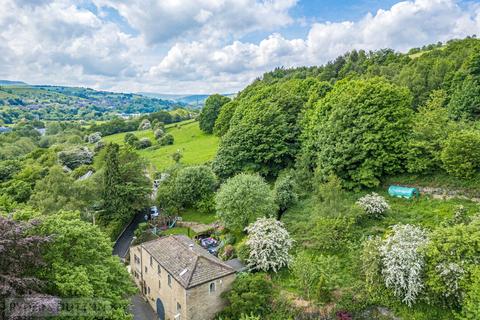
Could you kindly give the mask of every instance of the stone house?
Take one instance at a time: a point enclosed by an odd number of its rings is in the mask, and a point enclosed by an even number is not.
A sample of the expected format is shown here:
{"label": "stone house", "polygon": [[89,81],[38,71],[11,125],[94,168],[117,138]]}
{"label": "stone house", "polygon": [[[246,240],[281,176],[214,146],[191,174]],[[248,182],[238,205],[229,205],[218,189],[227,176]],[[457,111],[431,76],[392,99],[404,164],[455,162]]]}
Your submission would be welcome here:
{"label": "stone house", "polygon": [[171,235],[130,247],[130,267],[136,283],[161,320],[205,320],[212,319],[214,315],[223,309],[225,302],[221,297],[222,293],[230,288],[235,278],[235,270],[198,245],[188,237],[181,235]]}

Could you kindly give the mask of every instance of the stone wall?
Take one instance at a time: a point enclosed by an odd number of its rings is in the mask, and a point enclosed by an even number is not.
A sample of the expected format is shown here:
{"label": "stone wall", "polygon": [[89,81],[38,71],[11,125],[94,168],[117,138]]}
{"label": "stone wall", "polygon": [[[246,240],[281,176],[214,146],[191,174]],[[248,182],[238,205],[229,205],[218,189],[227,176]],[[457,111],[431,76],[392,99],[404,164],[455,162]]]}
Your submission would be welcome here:
{"label": "stone wall", "polygon": [[[220,297],[222,293],[230,289],[235,278],[235,274],[231,274],[231,275],[191,288],[187,291],[187,320],[208,320],[213,319],[215,315],[225,307],[226,301]],[[215,291],[210,293],[210,287],[211,283],[215,283]]]}

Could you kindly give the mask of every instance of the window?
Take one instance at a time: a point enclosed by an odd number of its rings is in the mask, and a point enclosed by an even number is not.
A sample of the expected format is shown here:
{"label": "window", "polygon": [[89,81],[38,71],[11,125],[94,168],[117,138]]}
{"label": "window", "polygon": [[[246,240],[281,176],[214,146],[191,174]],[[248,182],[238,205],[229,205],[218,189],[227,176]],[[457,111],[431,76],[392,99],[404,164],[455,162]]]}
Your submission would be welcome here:
{"label": "window", "polygon": [[216,288],[215,284],[213,281],[211,284],[210,282],[209,288],[209,292],[211,293],[215,292]]}
{"label": "window", "polygon": [[177,304],[176,309],[179,314],[181,311],[181,306],[177,301]]}
{"label": "window", "polygon": [[150,294],[150,287],[147,287],[147,293]]}
{"label": "window", "polygon": [[158,263],[158,271],[157,271],[160,276],[161,273],[161,267]]}
{"label": "window", "polygon": [[154,267],[153,266],[153,258],[154,257],[150,256],[150,266]]}
{"label": "window", "polygon": [[138,256],[134,254],[134,260],[136,264],[140,264],[140,260]]}
{"label": "window", "polygon": [[168,286],[171,287],[172,286],[171,275],[168,275],[167,280],[168,278]]}
{"label": "window", "polygon": [[161,281],[159,279],[158,284],[159,290],[161,287]]}
{"label": "window", "polygon": [[135,278],[138,279],[139,279],[139,275],[137,271],[135,271],[134,274]]}
{"label": "window", "polygon": [[147,266],[145,266],[145,273],[149,272],[148,271]]}

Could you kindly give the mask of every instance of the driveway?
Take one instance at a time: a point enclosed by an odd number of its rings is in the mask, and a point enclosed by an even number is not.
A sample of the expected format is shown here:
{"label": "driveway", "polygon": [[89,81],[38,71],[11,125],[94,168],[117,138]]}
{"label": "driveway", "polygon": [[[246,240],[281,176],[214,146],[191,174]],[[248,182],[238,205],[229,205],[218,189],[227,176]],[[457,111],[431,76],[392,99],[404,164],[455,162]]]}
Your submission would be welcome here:
{"label": "driveway", "polygon": [[130,308],[131,311],[134,316],[134,320],[157,320],[158,318],[155,313],[154,311],[148,303],[142,298],[140,294],[137,294],[132,297],[131,302],[132,300],[132,304]]}

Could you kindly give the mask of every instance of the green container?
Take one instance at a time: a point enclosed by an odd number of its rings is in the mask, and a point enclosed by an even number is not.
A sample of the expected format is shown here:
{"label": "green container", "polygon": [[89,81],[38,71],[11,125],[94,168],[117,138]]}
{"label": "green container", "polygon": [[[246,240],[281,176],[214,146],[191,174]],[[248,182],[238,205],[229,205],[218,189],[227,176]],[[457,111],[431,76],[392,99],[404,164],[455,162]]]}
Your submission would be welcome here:
{"label": "green container", "polygon": [[393,185],[389,187],[388,192],[390,196],[397,197],[405,198],[409,199],[419,197],[420,194],[418,189],[416,188],[397,186]]}

